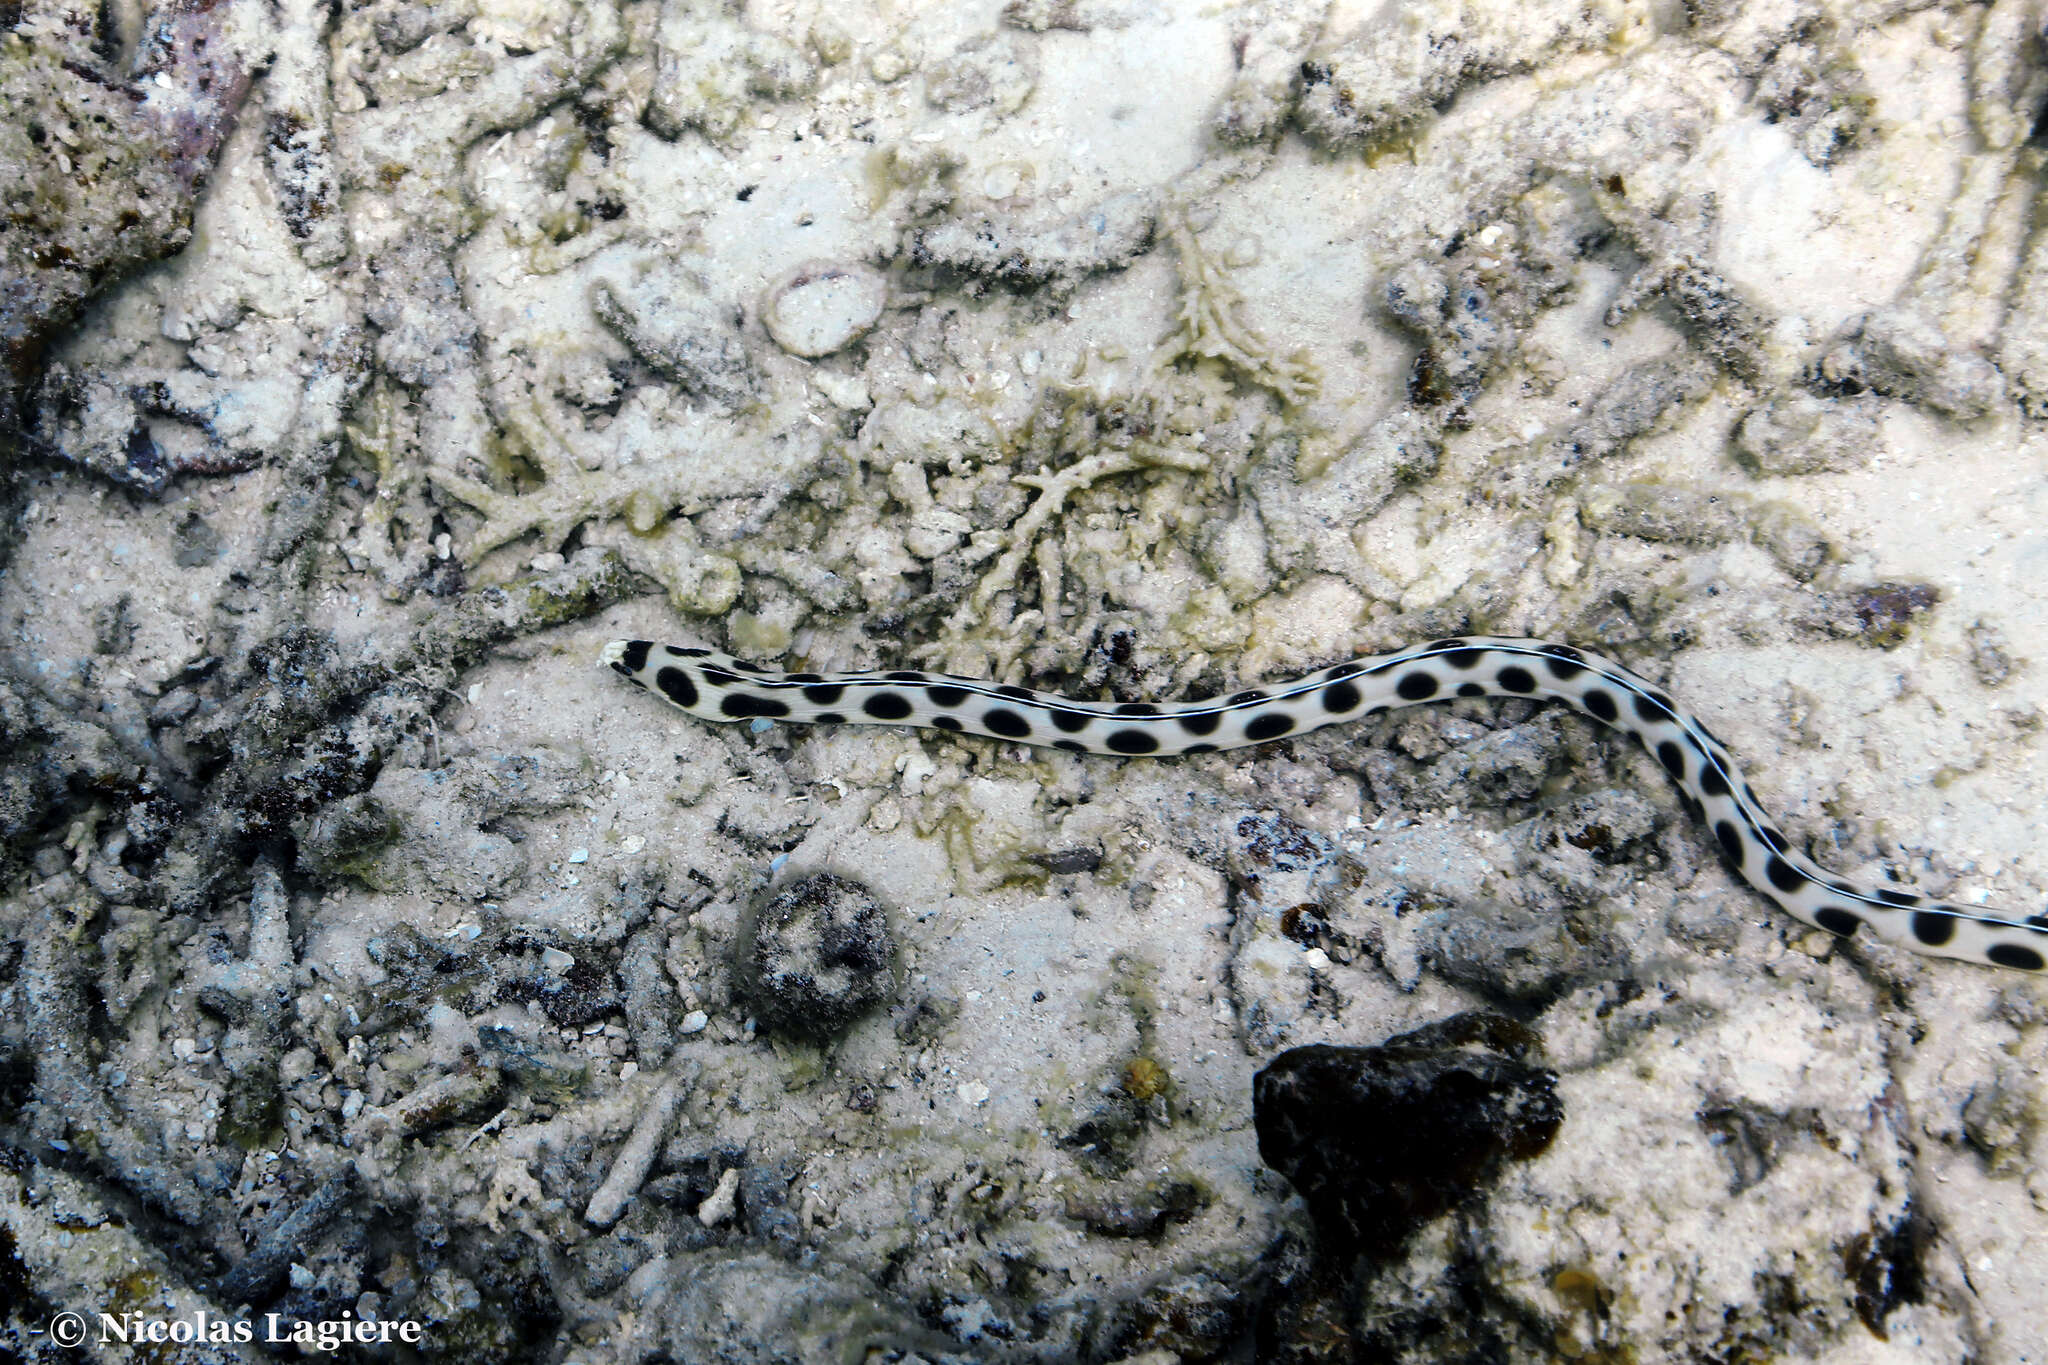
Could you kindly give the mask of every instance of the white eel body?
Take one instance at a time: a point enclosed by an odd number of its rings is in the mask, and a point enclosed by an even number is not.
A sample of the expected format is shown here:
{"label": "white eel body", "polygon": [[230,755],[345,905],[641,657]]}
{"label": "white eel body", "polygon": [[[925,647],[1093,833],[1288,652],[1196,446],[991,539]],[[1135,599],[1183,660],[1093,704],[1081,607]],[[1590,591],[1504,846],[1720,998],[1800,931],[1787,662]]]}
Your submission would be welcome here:
{"label": "white eel body", "polygon": [[1846,937],[1863,931],[1920,953],[2034,972],[2048,968],[2048,919],[1938,901],[1909,891],[1862,887],[1824,871],[1790,848],[1718,739],[1660,689],[1608,659],[1564,645],[1528,639],[1464,637],[1342,663],[1290,682],[1184,704],[1092,702],[922,671],[776,674],[709,650],[620,640],[606,646],[602,661],[628,679],[701,720],[728,722],[763,718],[796,723],[918,726],[1086,753],[1164,757],[1245,747],[1411,705],[1468,696],[1515,696],[1557,700],[1635,738],[1670,774],[1692,815],[1711,832],[1727,864],[1748,884],[1800,922]]}

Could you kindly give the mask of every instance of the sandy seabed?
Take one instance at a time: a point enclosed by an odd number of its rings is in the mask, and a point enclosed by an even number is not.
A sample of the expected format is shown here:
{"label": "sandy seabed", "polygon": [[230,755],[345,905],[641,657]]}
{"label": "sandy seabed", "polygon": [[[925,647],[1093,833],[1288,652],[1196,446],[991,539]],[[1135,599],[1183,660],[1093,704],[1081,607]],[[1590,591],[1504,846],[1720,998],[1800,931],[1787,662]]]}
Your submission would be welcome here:
{"label": "sandy seabed", "polygon": [[[2042,738],[2048,652],[2048,253],[2036,133],[2048,93],[2038,5],[1791,0],[1756,3],[765,3],[496,0],[326,8],[229,2],[208,12],[209,62],[127,67],[160,18],[126,7],[0,6],[0,181],[10,181],[9,289],[83,308],[22,378],[0,589],[0,1346],[50,1361],[49,1318],[419,1323],[375,1350],[438,1360],[2017,1362],[2048,1360],[2048,994],[2035,978],[1808,931],[1735,881],[1653,762],[1561,707],[1461,700],[1233,754],[1127,762],[902,730],[700,725],[596,666],[620,636],[708,646],[778,669],[926,668],[1121,702],[1234,691],[1362,654],[1462,633],[1568,639],[1655,678],[1726,740],[1793,841],[1831,871],[2033,915],[2048,897]],[[1559,1121],[1358,1256],[1330,1233],[1348,1187],[1297,1189],[1260,1159],[1253,1076],[1298,1046],[1376,1044],[1472,1011],[1499,1017]],[[1386,1133],[1312,1121],[1305,1142],[1367,1163]],[[259,1355],[262,1333],[153,1347],[192,1360]],[[92,90],[129,90],[139,122],[107,123]]]}

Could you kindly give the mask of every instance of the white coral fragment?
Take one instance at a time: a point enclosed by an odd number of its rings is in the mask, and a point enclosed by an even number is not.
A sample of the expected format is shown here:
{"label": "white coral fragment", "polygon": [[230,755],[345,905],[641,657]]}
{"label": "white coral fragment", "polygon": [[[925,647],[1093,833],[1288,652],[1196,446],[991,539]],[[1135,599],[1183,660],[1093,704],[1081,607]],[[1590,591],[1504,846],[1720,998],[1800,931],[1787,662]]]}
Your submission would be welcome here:
{"label": "white coral fragment", "polygon": [[952,624],[956,628],[980,618],[995,595],[1013,584],[1040,531],[1075,493],[1107,477],[1147,468],[1169,468],[1198,473],[1208,468],[1208,459],[1200,454],[1160,449],[1135,449],[1127,451],[1109,451],[1090,456],[1057,472],[1015,476],[1013,482],[1039,490],[1040,496],[1008,531],[1008,547],[976,587],[966,608]]}
{"label": "white coral fragment", "polygon": [[1035,89],[1038,75],[1036,60],[1028,46],[1014,35],[997,33],[972,38],[930,68],[926,94],[930,104],[949,113],[963,113],[982,108],[992,108],[996,114],[1007,116],[1021,109]]}
{"label": "white coral fragment", "polygon": [[[816,457],[817,439],[802,429],[773,438],[738,441],[733,424],[673,410],[662,391],[635,390],[603,434],[575,431],[567,418],[533,397],[505,402],[505,426],[543,477],[541,486],[525,491],[503,491],[459,471],[435,465],[428,473],[438,487],[483,515],[484,522],[463,545],[463,559],[471,564],[492,550],[532,533],[552,548],[585,522],[624,519],[651,532],[671,513],[696,514],[722,498],[760,491]],[[637,558],[634,539],[620,546],[630,560]],[[628,463],[617,456],[628,451],[639,458]]]}
{"label": "white coral fragment", "polygon": [[1450,5],[1404,0],[1385,21],[1373,23],[1341,45],[1311,55],[1305,64],[1297,117],[1311,138],[1337,149],[1358,149],[1385,138],[1430,112],[1467,84],[1529,69],[1549,56],[1605,44],[1614,34],[1620,7],[1588,6],[1577,0],[1541,0],[1515,5],[1491,5],[1469,0]]}
{"label": "white coral fragment", "polygon": [[1331,0],[1265,0],[1238,8],[1232,19],[1238,73],[1211,121],[1218,137],[1230,143],[1261,142],[1278,134],[1292,112],[1302,81],[1303,61],[1322,34]]}
{"label": "white coral fragment", "polygon": [[740,19],[740,7],[717,0],[670,0],[662,5],[656,40],[655,78],[646,113],[648,125],[662,137],[674,139],[692,128],[717,141],[731,136],[740,125],[751,98],[791,99],[809,93],[817,81],[816,68],[796,45],[774,34],[748,28]]}

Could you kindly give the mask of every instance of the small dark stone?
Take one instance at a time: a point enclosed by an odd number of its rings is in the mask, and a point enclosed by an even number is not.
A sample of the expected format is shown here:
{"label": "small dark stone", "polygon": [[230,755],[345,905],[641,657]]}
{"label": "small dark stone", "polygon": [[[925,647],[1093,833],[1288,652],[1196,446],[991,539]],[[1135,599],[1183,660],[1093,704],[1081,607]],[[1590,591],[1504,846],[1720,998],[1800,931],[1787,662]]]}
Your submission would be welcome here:
{"label": "small dark stone", "polygon": [[1564,1117],[1554,1072],[1521,1058],[1534,1041],[1523,1027],[1501,1016],[1465,1013],[1372,1047],[1313,1045],[1284,1051],[1254,1078],[1254,1115],[1262,1160],[1290,1180],[1308,1204],[1326,1254],[1390,1254],[1417,1227],[1490,1180],[1505,1161],[1531,1158],[1548,1147]]}
{"label": "small dark stone", "polygon": [[203,987],[198,992],[195,1003],[204,1011],[232,1025],[243,1023],[249,1016],[251,1007],[247,1000],[216,984]]}
{"label": "small dark stone", "polygon": [[461,561],[455,557],[437,558],[431,560],[418,579],[419,586],[430,596],[436,598],[448,598],[460,593],[466,588],[466,580]]}
{"label": "small dark stone", "polygon": [[1126,1090],[1119,1089],[1110,1094],[1071,1132],[1057,1139],[1059,1146],[1072,1152],[1077,1162],[1091,1174],[1107,1179],[1120,1178],[1129,1172],[1134,1162],[1137,1146],[1146,1129],[1146,1107]]}
{"label": "small dark stone", "polygon": [[650,1179],[641,1187],[642,1198],[666,1205],[695,1210],[711,1192],[700,1173],[686,1170],[667,1173]]}
{"label": "small dark stone", "polygon": [[738,1196],[741,1217],[749,1233],[789,1252],[794,1252],[801,1240],[801,1224],[796,1211],[789,1206],[788,1193],[793,1174],[778,1163],[747,1165],[741,1169]]}
{"label": "small dark stone", "polygon": [[1094,872],[1101,866],[1102,854],[1099,849],[1084,847],[1075,847],[1044,853],[1030,855],[1030,859],[1049,872],[1058,875]]}
{"label": "small dark stone", "polygon": [[1282,912],[1280,919],[1281,932],[1288,938],[1307,947],[1319,947],[1330,932],[1330,924],[1321,906],[1306,902],[1290,907]]}
{"label": "small dark stone", "polygon": [[1936,588],[1923,584],[1878,583],[1858,590],[1853,594],[1853,606],[1860,634],[1871,643],[1885,649],[1892,649],[1905,641],[1913,619],[1937,605],[1940,595]]}
{"label": "small dark stone", "polygon": [[201,567],[212,564],[218,557],[222,548],[221,536],[196,512],[191,512],[174,530],[174,560],[179,567]]}
{"label": "small dark stone", "polygon": [[590,1241],[577,1248],[574,1257],[582,1272],[583,1293],[595,1295],[609,1294],[619,1288],[635,1270],[649,1258],[650,1250],[644,1239],[616,1233]]}
{"label": "small dark stone", "polygon": [[769,1029],[824,1041],[842,1032],[860,1015],[892,994],[894,946],[884,909],[863,886],[832,874],[815,874],[792,884],[764,904],[743,928],[737,946],[737,966],[744,991],[760,1023]]}
{"label": "small dark stone", "polygon": [[117,656],[126,654],[133,645],[136,629],[131,613],[132,597],[125,593],[95,607],[91,619],[95,652],[102,655]]}
{"label": "small dark stone", "polygon": [[176,802],[161,793],[151,793],[140,798],[130,806],[125,819],[125,827],[129,836],[129,853],[139,860],[153,860],[161,853],[179,824],[184,821],[184,812]]}

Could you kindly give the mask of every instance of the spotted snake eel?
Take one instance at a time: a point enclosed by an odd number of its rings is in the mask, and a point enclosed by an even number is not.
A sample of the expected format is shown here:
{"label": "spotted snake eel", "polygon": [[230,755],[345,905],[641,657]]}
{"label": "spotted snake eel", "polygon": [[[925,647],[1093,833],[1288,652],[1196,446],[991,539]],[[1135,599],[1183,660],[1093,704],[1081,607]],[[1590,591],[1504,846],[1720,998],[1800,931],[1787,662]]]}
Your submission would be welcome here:
{"label": "spotted snake eel", "polygon": [[1738,876],[1797,920],[1842,937],[1864,930],[1919,953],[2041,973],[2048,965],[2048,916],[2020,917],[1939,901],[1908,891],[1859,886],[1824,871],[1790,848],[1719,739],[1656,686],[1608,659],[1564,645],[1526,639],[1469,636],[1341,663],[1286,683],[1188,703],[1089,703],[1013,686],[922,672],[776,673],[707,649],[618,640],[605,647],[602,660],[621,675],[701,720],[728,722],[761,718],[800,723],[916,726],[1094,754],[1175,756],[1245,747],[1420,703],[1475,695],[1556,699],[1638,740],[1670,774],[1692,816],[1711,830],[1726,862]]}

